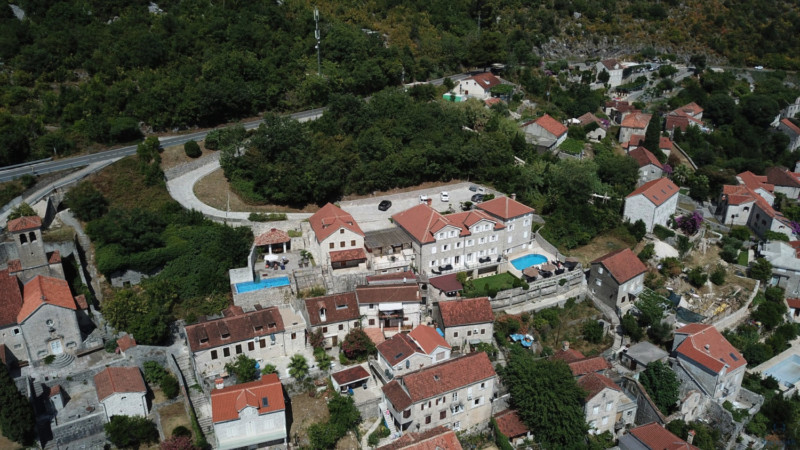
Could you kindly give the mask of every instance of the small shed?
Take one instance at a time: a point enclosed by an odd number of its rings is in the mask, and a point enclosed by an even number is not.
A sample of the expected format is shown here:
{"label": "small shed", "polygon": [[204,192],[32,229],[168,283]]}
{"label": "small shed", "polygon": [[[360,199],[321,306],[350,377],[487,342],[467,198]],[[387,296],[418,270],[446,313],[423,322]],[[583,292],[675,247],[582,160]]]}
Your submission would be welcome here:
{"label": "small shed", "polygon": [[432,287],[438,290],[447,297],[455,297],[459,291],[463,290],[463,285],[459,282],[455,273],[451,274],[430,278],[429,283]]}
{"label": "small shed", "polygon": [[341,393],[344,393],[354,389],[361,388],[366,389],[368,386],[368,381],[371,375],[361,364],[338,372],[331,374],[332,383],[335,389]]}
{"label": "small shed", "polygon": [[620,356],[622,363],[631,370],[636,371],[641,371],[649,364],[656,361],[665,362],[669,355],[666,351],[649,342],[643,341],[623,350]]}
{"label": "small shed", "polygon": [[286,253],[291,247],[291,239],[286,231],[273,228],[271,230],[262,234],[255,238],[254,246],[263,249],[267,254],[280,253]]}

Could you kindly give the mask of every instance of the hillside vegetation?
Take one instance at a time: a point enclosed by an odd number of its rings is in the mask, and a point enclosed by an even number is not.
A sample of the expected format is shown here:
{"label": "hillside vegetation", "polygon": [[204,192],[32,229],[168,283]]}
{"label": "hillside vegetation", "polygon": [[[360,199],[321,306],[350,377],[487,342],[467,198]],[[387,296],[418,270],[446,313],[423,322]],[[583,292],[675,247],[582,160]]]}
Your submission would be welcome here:
{"label": "hillside vegetation", "polygon": [[502,61],[512,67],[538,65],[541,59],[570,56],[550,53],[554,41],[589,56],[618,52],[653,54],[664,51],[685,54],[710,54],[712,60],[726,58],[733,64],[762,64],[771,68],[798,69],[800,18],[798,2],[765,0],[679,1],[556,0],[530,3],[518,0],[340,1],[325,0],[312,3],[320,7],[322,77],[318,77],[311,1],[169,0],[159,1],[157,10],[150,11],[146,0],[59,2],[43,0],[21,0],[16,3],[26,15],[21,21],[6,7],[0,8],[0,166],[55,154],[64,155],[97,143],[105,145],[136,140],[144,133],[219,124],[267,111],[280,112],[327,104],[333,94],[365,95],[404,81],[421,80]]}

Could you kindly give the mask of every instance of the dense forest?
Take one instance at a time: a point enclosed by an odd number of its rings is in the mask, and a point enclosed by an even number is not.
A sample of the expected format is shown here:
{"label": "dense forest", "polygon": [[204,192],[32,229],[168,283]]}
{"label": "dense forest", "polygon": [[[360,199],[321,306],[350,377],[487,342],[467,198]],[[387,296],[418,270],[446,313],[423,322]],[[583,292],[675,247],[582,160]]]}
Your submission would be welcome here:
{"label": "dense forest", "polygon": [[[320,7],[322,77],[318,77],[311,1],[165,0],[152,9],[145,0],[59,2],[47,0],[19,0],[13,8],[0,8],[0,166],[55,154],[63,155],[97,144],[105,145],[136,140],[144,133],[214,125],[267,111],[281,112],[326,104],[336,94],[364,95],[404,81],[422,80],[500,61],[511,68],[538,67],[542,57],[552,57],[541,48],[555,38],[569,46],[588,42],[598,46],[589,56],[625,49],[612,42],[624,41],[631,54],[643,48],[712,55],[729,59],[732,64],[763,64],[773,68],[798,69],[800,7],[793,1],[735,0],[709,2],[668,0],[658,3],[641,0],[552,0],[534,4],[517,0],[404,1],[392,0],[314,2]],[[603,39],[613,43],[603,51]]]}

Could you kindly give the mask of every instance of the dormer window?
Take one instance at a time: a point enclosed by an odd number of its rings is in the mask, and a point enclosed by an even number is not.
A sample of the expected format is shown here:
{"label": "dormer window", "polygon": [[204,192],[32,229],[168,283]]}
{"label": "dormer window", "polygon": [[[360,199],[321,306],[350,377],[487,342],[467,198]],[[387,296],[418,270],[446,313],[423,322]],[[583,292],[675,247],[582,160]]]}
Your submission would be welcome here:
{"label": "dormer window", "polygon": [[326,308],[322,307],[324,308],[320,308],[319,313],[320,319],[321,321],[325,321],[326,319]]}
{"label": "dormer window", "polygon": [[224,322],[220,322],[218,326],[219,328],[220,334],[223,339],[226,339],[230,337],[230,334],[226,324]]}

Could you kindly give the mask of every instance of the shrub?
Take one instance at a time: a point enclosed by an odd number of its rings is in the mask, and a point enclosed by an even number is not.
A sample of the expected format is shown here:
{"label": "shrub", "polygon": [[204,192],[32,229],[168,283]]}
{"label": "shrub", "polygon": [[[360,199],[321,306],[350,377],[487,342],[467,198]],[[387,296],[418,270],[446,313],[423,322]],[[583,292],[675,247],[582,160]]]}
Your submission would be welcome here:
{"label": "shrub", "polygon": [[751,233],[748,227],[739,225],[741,226],[733,226],[730,231],[729,236],[739,241],[746,241],[750,239]]}
{"label": "shrub", "polygon": [[49,365],[55,360],[56,356],[51,354],[52,355],[48,355],[43,359],[44,364]]}
{"label": "shrub", "polygon": [[274,373],[277,373],[277,369],[275,365],[269,364],[264,364],[266,365],[262,368],[261,373],[262,375],[266,375]]}
{"label": "shrub", "polygon": [[629,336],[632,341],[636,342],[640,341],[644,337],[644,333],[642,329],[638,324],[636,317],[629,313],[628,313],[621,319],[621,325],[623,333]]}
{"label": "shrub", "polygon": [[177,379],[172,374],[168,374],[160,381],[159,385],[162,391],[167,398],[170,399],[177,397],[180,392],[179,384]]}
{"label": "shrub", "polygon": [[376,348],[373,342],[361,328],[355,328],[348,333],[342,342],[341,348],[349,360],[363,360],[376,353]]}
{"label": "shrub", "polygon": [[387,428],[383,422],[374,432],[369,435],[368,440],[368,444],[373,447],[376,447],[380,440],[381,439],[389,436],[390,432],[388,428]]}
{"label": "shrub", "polygon": [[318,366],[321,370],[329,370],[332,364],[332,360],[330,356],[326,352],[323,348],[316,348],[314,351],[314,357],[316,362]]}
{"label": "shrub", "polygon": [[653,233],[661,240],[665,240],[671,237],[675,236],[675,232],[661,225],[657,224],[654,226]]}
{"label": "shrub", "polygon": [[188,140],[184,145],[184,150],[186,155],[191,158],[196,158],[202,156],[202,151],[197,143],[193,140]]}
{"label": "shrub", "polygon": [[628,223],[627,226],[630,233],[635,238],[637,242],[641,241],[646,234],[646,226],[644,222],[640,219],[632,223]]}
{"label": "shrub", "polygon": [[180,426],[175,427],[172,432],[172,436],[191,436],[191,430],[190,430],[184,426],[180,425]]}
{"label": "shrub", "polygon": [[670,277],[674,277],[680,275],[682,271],[682,265],[680,261],[676,258],[669,257],[662,259],[661,264],[660,272],[665,276]]}
{"label": "shrub", "polygon": [[654,247],[654,243],[649,243],[645,245],[645,247],[639,252],[638,257],[642,262],[646,262],[654,256],[655,252]]}
{"label": "shrub", "polygon": [[143,417],[119,416],[112,416],[110,421],[104,425],[105,432],[110,442],[120,448],[135,448],[144,443],[151,443],[158,442],[159,438],[159,433],[155,423]]}
{"label": "shrub", "polygon": [[308,364],[305,357],[301,354],[295,354],[291,359],[289,366],[289,375],[298,380],[304,379],[307,374],[309,369]]}
{"label": "shrub", "polygon": [[163,378],[167,376],[168,372],[160,365],[154,361],[148,361],[143,364],[145,380],[151,384],[160,384]]}
{"label": "shrub", "polygon": [[243,354],[240,354],[234,361],[226,364],[225,369],[230,373],[236,376],[237,384],[257,380],[259,371],[256,367],[256,362],[254,359],[250,358]]}
{"label": "shrub", "polygon": [[36,184],[36,177],[30,174],[23,174],[19,179],[20,183],[21,182],[25,189],[28,189],[32,187]]}
{"label": "shrub", "polygon": [[28,203],[23,202],[13,208],[7,217],[7,220],[11,220],[22,217],[33,216],[37,215],[35,211]]}
{"label": "shrub", "polygon": [[598,321],[594,320],[585,321],[582,327],[583,338],[587,341],[591,343],[598,343],[602,340],[603,334],[603,327]]}
{"label": "shrub", "polygon": [[710,278],[711,282],[716,285],[720,285],[724,284],[726,277],[726,272],[725,268],[721,265],[717,265],[713,272],[711,273]]}
{"label": "shrub", "polygon": [[696,287],[702,287],[708,280],[708,276],[701,267],[697,266],[689,271],[687,275],[690,283],[691,284]]}
{"label": "shrub", "polygon": [[254,212],[249,214],[248,219],[253,222],[261,222],[278,221],[282,221],[287,220],[287,214],[283,213],[256,213]]}

